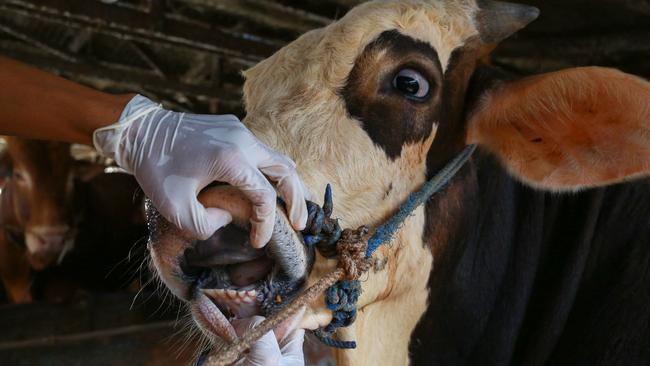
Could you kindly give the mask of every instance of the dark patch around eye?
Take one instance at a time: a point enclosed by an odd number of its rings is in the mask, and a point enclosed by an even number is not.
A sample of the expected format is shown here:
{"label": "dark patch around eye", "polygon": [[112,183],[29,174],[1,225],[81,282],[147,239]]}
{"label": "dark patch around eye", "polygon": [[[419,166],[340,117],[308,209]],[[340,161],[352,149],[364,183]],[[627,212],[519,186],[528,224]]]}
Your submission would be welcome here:
{"label": "dark patch around eye", "polygon": [[[395,30],[384,32],[368,45],[357,59],[344,87],[340,93],[346,104],[348,113],[354,118],[361,121],[363,128],[376,145],[382,148],[390,159],[398,159],[404,145],[421,141],[430,136],[434,123],[438,120],[442,70],[436,50],[428,44],[402,34]],[[415,69],[427,79],[430,85],[429,95],[421,101],[410,100],[393,87],[394,76],[403,68]]]}

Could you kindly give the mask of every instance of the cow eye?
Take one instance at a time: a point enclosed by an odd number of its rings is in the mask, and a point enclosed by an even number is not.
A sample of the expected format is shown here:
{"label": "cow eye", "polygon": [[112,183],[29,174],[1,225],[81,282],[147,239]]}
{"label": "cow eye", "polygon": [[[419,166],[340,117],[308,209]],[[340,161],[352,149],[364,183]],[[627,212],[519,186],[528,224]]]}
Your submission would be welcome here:
{"label": "cow eye", "polygon": [[393,87],[410,99],[421,100],[428,96],[430,87],[428,82],[422,74],[412,69],[407,68],[399,71],[395,76],[393,80]]}

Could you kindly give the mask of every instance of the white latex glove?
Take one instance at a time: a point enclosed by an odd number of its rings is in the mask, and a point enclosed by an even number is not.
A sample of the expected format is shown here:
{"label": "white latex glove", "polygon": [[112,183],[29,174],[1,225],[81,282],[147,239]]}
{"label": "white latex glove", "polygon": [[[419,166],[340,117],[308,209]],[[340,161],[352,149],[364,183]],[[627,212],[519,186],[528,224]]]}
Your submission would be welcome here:
{"label": "white latex glove", "polygon": [[[269,332],[259,339],[256,343],[252,345],[248,353],[233,365],[238,366],[304,366],[303,344],[305,331],[302,329],[294,329],[282,339],[278,342],[273,331]],[[242,336],[247,330],[251,329],[263,321],[266,318],[259,316],[255,316],[250,318],[240,320],[236,320],[232,323],[238,335]]]}
{"label": "white latex glove", "polygon": [[302,184],[290,159],[274,151],[260,141],[233,115],[200,115],[175,112],[167,110],[143,96],[137,95],[127,105],[117,123],[97,130],[94,134],[94,145],[101,154],[114,159],[120,167],[133,174],[145,193],[164,217],[181,229],[189,232],[200,239],[207,239],[219,228],[231,222],[232,218],[228,212],[215,208],[206,208],[197,201],[197,193],[213,181],[225,182],[242,190],[253,204],[251,242],[254,247],[263,247],[271,237],[275,216],[276,192],[266,177],[275,182],[280,193],[287,203],[289,219],[296,230],[302,230],[306,223],[307,213]]}

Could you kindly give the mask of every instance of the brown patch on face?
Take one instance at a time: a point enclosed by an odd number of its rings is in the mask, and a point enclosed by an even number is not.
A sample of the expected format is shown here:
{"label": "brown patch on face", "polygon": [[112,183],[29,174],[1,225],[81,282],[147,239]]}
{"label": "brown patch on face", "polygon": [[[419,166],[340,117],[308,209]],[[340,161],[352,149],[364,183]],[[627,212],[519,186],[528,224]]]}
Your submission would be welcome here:
{"label": "brown patch on face", "polygon": [[[431,135],[434,121],[438,120],[438,108],[440,99],[442,76],[441,66],[436,50],[426,43],[402,34],[394,29],[380,34],[377,39],[368,45],[357,59],[345,85],[341,92],[349,114],[360,121],[373,142],[384,150],[388,157],[394,160],[400,156],[403,146],[410,143],[421,142]],[[418,93],[406,94],[395,85],[398,75],[405,70],[413,70],[424,78],[413,87]],[[420,96],[413,95],[423,92],[428,82],[428,94]]]}
{"label": "brown patch on face", "polygon": [[467,182],[474,182],[476,179],[476,173],[473,165],[469,164],[461,170],[443,193],[430,200],[426,208],[426,224],[424,232],[425,243],[430,249],[434,258],[440,258],[449,247],[449,243],[454,243],[461,236],[466,232],[463,228],[464,222],[458,219],[460,217],[471,217],[473,214],[475,197],[473,192]]}
{"label": "brown patch on face", "polygon": [[[482,58],[490,52],[492,47],[481,42],[477,36],[467,40],[465,45],[455,50],[451,56],[445,72],[440,111],[440,122],[433,142],[427,154],[427,177],[433,176],[465,147],[468,111],[486,88],[493,86],[495,75],[477,72],[477,66]],[[462,230],[458,226],[458,220],[453,219],[467,213],[463,209],[461,202],[469,203],[470,198],[465,191],[467,181],[472,179],[474,172],[470,161],[453,179],[445,191],[428,201],[425,210],[425,220],[424,242],[432,252],[434,258],[438,257],[447,247],[450,242],[454,242],[455,236]]]}

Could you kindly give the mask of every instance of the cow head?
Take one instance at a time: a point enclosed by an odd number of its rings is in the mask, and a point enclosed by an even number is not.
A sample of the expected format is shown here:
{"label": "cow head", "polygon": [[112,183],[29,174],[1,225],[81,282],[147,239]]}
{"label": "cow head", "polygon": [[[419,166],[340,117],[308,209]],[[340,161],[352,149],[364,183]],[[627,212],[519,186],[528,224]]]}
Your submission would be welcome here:
{"label": "cow head", "polygon": [[70,144],[6,137],[7,146],[3,160],[3,171],[7,173],[3,183],[2,200],[2,225],[9,241],[26,247],[27,257],[33,269],[41,270],[61,260],[67,251],[71,249],[74,243],[76,211],[74,196],[75,182],[80,178],[86,179],[90,176],[86,164],[78,163],[70,156]]}
{"label": "cow head", "polygon": [[[322,29],[309,32],[245,73],[246,124],[261,140],[294,159],[301,177],[314,197],[319,196],[329,182],[334,189],[334,213],[343,227],[376,226],[390,216],[404,199],[468,143],[478,143],[497,154],[516,176],[543,188],[570,189],[620,180],[650,170],[647,102],[650,91],[646,81],[608,69],[575,69],[509,82],[496,82],[475,91],[481,80],[480,65],[497,43],[535,19],[539,12],[531,7],[487,1],[373,1],[353,9],[342,19]],[[364,280],[357,321],[338,335],[358,340],[358,350],[341,352],[338,362],[354,364],[406,364],[409,336],[427,305],[426,285],[432,266],[432,251],[424,245],[425,213],[421,207],[407,221],[391,243],[377,251],[375,266]],[[197,245],[156,229],[150,246],[156,267],[165,282],[178,293],[187,294],[192,285],[182,267],[182,251]],[[311,329],[328,324],[332,315],[320,304],[313,304],[302,319],[302,326]],[[307,283],[334,269],[335,261],[317,256]],[[203,192],[202,202],[214,205],[219,189]],[[216,294],[215,303],[222,305],[222,294]],[[205,329],[205,317],[197,322]],[[630,118],[623,118],[623,113],[633,112]],[[632,143],[627,151],[616,151]]]}

